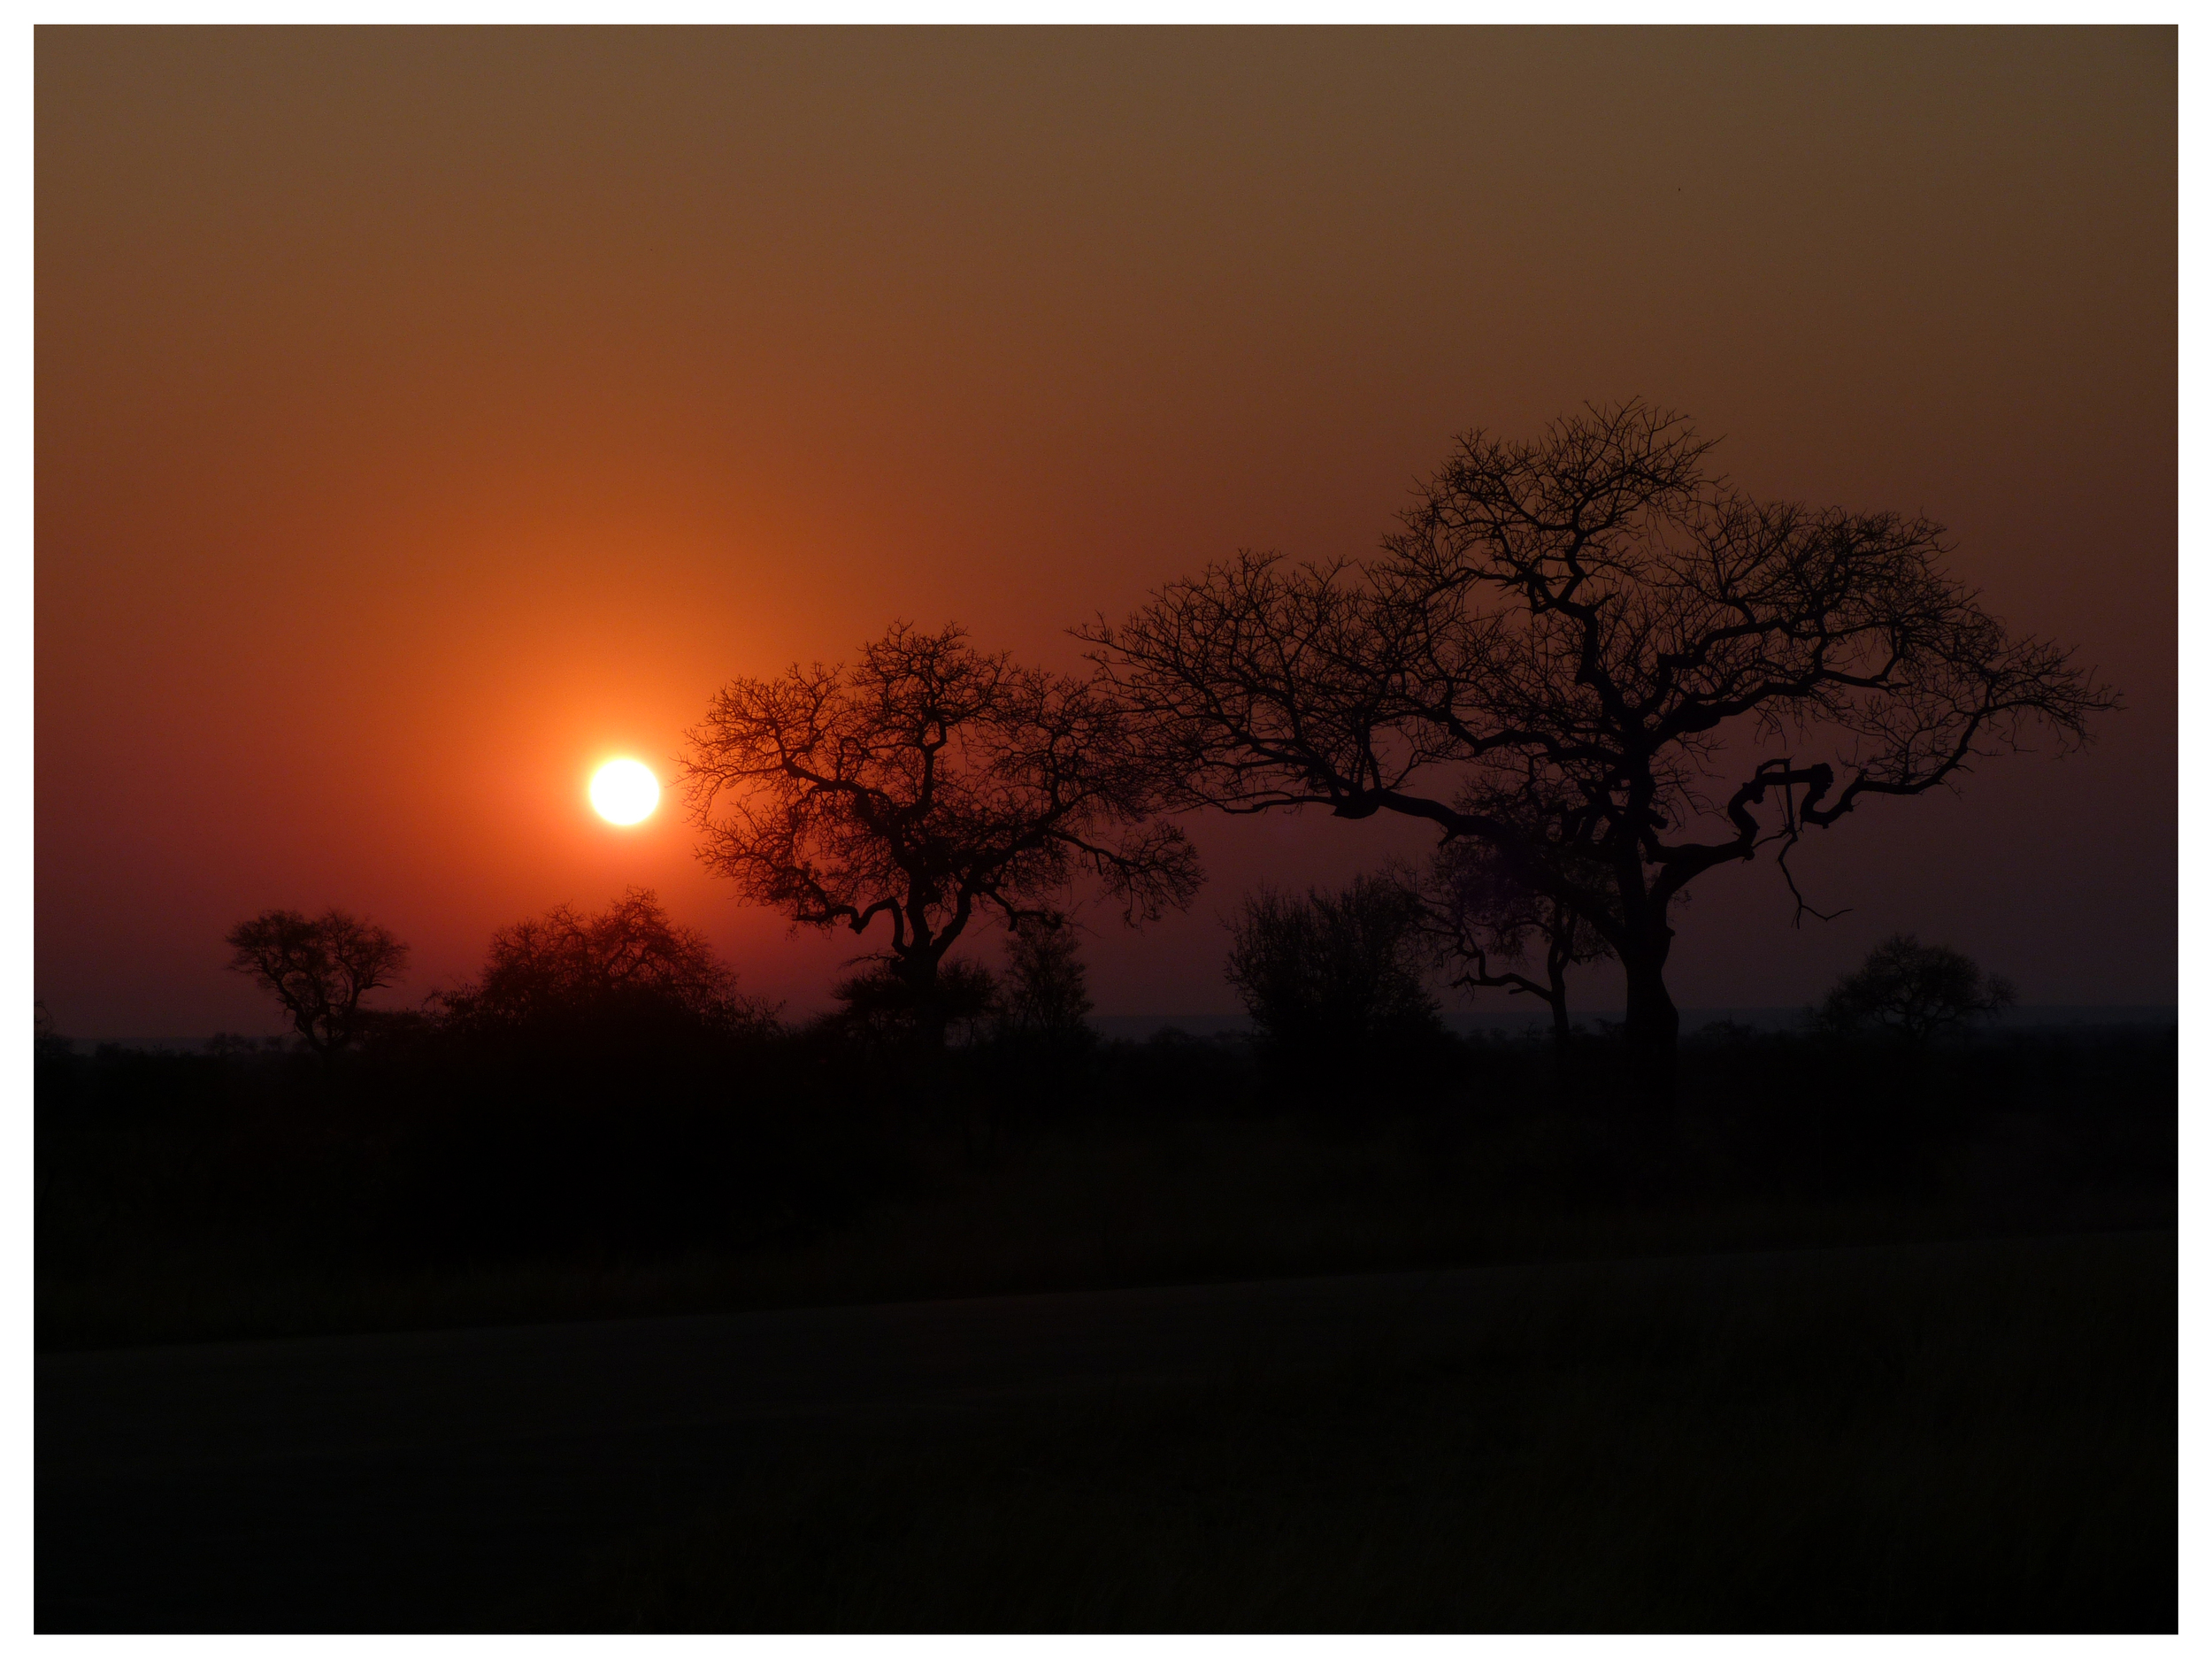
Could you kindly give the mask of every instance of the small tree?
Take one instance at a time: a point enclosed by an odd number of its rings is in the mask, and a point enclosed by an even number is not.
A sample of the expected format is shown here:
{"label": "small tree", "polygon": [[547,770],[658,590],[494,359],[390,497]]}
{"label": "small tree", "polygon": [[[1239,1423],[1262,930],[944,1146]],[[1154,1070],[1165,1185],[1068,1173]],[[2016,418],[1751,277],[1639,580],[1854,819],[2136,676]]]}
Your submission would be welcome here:
{"label": "small tree", "polygon": [[1265,888],[1246,899],[1229,923],[1233,941],[1225,974],[1277,1058],[1312,1068],[1332,1081],[1371,1059],[1389,1045],[1433,1038],[1441,1029],[1438,1004],[1425,985],[1421,898],[1406,882],[1391,874],[1362,875],[1339,893],[1310,890],[1302,898]]}
{"label": "small tree", "polygon": [[1986,973],[1967,956],[1946,946],[1922,946],[1912,934],[1899,933],[1879,942],[1859,968],[1840,977],[1815,1014],[1817,1025],[1838,1034],[1885,1034],[1918,1047],[1976,1018],[2004,1011],[2016,1004],[2015,988],[2002,977]]}
{"label": "small tree", "polygon": [[[1428,924],[1445,958],[1463,969],[1450,983],[1463,989],[1505,988],[1510,995],[1531,995],[1549,1008],[1555,1044],[1563,1049],[1571,1040],[1567,979],[1569,967],[1603,960],[1611,949],[1582,912],[1564,899],[1558,886],[1541,887],[1525,879],[1512,859],[1492,843],[1456,838],[1442,844],[1432,856],[1425,887]],[[1514,969],[1533,952],[1540,952],[1543,977],[1540,980]]]}
{"label": "small tree", "polygon": [[1017,1035],[1062,1044],[1088,1041],[1092,1033],[1087,1020],[1094,1006],[1087,989],[1087,972],[1078,947],[1073,926],[1056,914],[1021,922],[1010,939],[1001,1017],[1006,1027]]}
{"label": "small tree", "polygon": [[767,1021],[774,1011],[739,995],[734,977],[701,933],[672,922],[651,890],[633,887],[598,915],[584,915],[567,904],[495,933],[479,979],[442,996],[449,1018],[462,1027],[483,1030],[672,1023],[700,1028],[730,1029]]}
{"label": "small tree", "polygon": [[250,976],[277,998],[303,1039],[327,1064],[359,1033],[365,1017],[360,1002],[366,993],[395,984],[403,971],[410,949],[385,928],[334,908],[313,918],[293,910],[271,910],[238,925],[225,937],[234,954],[227,966]]}
{"label": "small tree", "polygon": [[59,1029],[41,999],[35,999],[34,1054],[37,1062],[45,1063],[65,1058],[71,1052],[70,1041]]}
{"label": "small tree", "polygon": [[776,680],[738,679],[716,695],[683,763],[688,810],[703,835],[700,858],[752,900],[780,908],[796,925],[864,933],[881,917],[891,931],[883,970],[904,982],[922,1041],[940,1046],[948,1018],[939,965],[979,911],[994,910],[1012,926],[1043,915],[1047,900],[1085,874],[1102,883],[1133,923],[1187,904],[1201,879],[1194,855],[1179,827],[1148,820],[1163,792],[1124,711],[1102,686],[1015,666],[1006,656],[977,652],[956,626],[932,635],[898,623],[849,668],[794,667]]}

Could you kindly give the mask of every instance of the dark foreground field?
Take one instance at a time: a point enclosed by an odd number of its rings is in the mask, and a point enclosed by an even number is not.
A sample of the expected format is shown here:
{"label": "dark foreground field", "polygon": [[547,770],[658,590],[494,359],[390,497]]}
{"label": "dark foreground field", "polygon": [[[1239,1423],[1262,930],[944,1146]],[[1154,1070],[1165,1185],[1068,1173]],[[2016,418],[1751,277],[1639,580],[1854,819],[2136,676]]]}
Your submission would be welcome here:
{"label": "dark foreground field", "polygon": [[38,1624],[41,1629],[877,1628],[2172,1630],[2176,1618],[2175,1238],[2156,1233],[1455,1271],[789,1313],[47,1356],[39,1364]]}
{"label": "dark foreground field", "polygon": [[2172,1032],[2013,1033],[1915,1055],[1729,1033],[1688,1048],[1671,1103],[1624,1094],[1601,1044],[1562,1068],[1540,1048],[1472,1045],[1432,1054],[1387,1092],[1298,1091],[1248,1050],[1171,1041],[1049,1058],[978,1049],[918,1081],[817,1032],[732,1049],[566,1052],[388,1051],[327,1075],[291,1057],[48,1059],[40,1091],[37,1620],[41,1629],[813,1628],[2172,1629],[2177,1609],[2176,1105]]}

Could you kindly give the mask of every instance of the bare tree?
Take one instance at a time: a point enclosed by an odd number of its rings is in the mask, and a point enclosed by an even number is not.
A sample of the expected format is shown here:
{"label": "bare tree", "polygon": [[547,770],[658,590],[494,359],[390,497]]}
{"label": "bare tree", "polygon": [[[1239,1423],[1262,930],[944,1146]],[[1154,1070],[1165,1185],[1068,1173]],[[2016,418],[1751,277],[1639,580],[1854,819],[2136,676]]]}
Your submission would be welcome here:
{"label": "bare tree", "polygon": [[1395,869],[1359,876],[1339,893],[1313,889],[1302,895],[1263,888],[1247,897],[1229,919],[1232,944],[1225,972],[1275,1057],[1330,1084],[1368,1067],[1378,1054],[1440,1033],[1439,1010],[1424,980],[1430,949],[1422,932],[1423,900]]}
{"label": "bare tree", "polygon": [[1087,970],[1080,954],[1073,925],[1056,912],[1022,920],[1010,938],[1002,996],[1002,1023],[1017,1036],[1043,1040],[1064,1047],[1087,1043],[1093,1037],[1088,1020],[1094,1006],[1087,987]]}
{"label": "bare tree", "polygon": [[238,925],[225,937],[233,952],[229,968],[248,974],[279,1000],[300,1035],[326,1064],[357,1036],[365,1014],[359,1005],[365,993],[394,984],[403,970],[410,949],[387,929],[334,908],[314,918],[289,910],[271,910]]}
{"label": "bare tree", "polygon": [[65,1058],[72,1052],[70,1041],[61,1031],[41,999],[35,999],[35,1020],[34,1055],[42,1066],[50,1062]]}
{"label": "bare tree", "polygon": [[585,915],[565,904],[495,933],[480,978],[440,997],[449,1018],[465,1028],[493,1029],[672,1016],[692,1025],[725,1028],[765,1024],[774,1010],[740,995],[734,976],[702,934],[671,921],[652,890],[632,887],[598,915]]}
{"label": "bare tree", "polygon": [[2000,1013],[2015,1006],[2017,998],[2012,984],[2001,976],[1987,973],[1963,954],[1946,946],[1922,946],[1913,935],[1900,933],[1881,941],[1859,968],[1839,978],[1815,1014],[1822,1028],[1841,1034],[1886,1033],[1918,1047],[1978,1018]]}
{"label": "bare tree", "polygon": [[[1665,983],[1672,905],[1698,875],[1774,846],[1780,866],[1805,829],[1830,827],[1867,800],[1955,785],[1982,759],[2046,734],[2070,747],[2116,698],[2055,643],[2011,636],[1942,565],[1943,530],[1923,518],[1757,501],[1704,468],[1710,447],[1684,419],[1635,402],[1557,420],[1532,442],[1469,434],[1369,565],[1298,566],[1254,554],[1164,588],[1125,623],[1086,631],[1126,702],[1149,717],[1156,766],[1184,781],[1173,800],[1245,812],[1318,804],[1344,818],[1403,813],[1491,845],[1518,879],[1576,912],[1624,964],[1627,1036],[1665,1071],[1679,1023]],[[1531,780],[1563,812],[1532,818],[1491,810]],[[1563,848],[1602,866],[1601,887],[1568,879]]]}
{"label": "bare tree", "polygon": [[1011,926],[1058,910],[1048,901],[1083,876],[1100,881],[1133,924],[1188,903],[1201,879],[1194,854],[1179,827],[1149,820],[1164,793],[1128,716],[1102,683],[1050,675],[972,649],[956,626],[933,635],[898,623],[850,667],[794,667],[774,680],[739,679],[717,694],[682,764],[689,813],[702,833],[701,859],[751,900],[782,909],[797,925],[865,932],[881,917],[890,929],[886,967],[909,987],[926,1041],[942,1042],[939,964],[979,913],[994,912]]}
{"label": "bare tree", "polygon": [[[1437,849],[1422,887],[1429,925],[1445,957],[1463,969],[1450,982],[1464,989],[1503,988],[1512,995],[1530,995],[1549,1008],[1555,1044],[1564,1049],[1571,1034],[1567,979],[1568,969],[1610,956],[1610,948],[1583,914],[1555,888],[1547,892],[1532,884],[1494,844],[1470,838],[1449,839]],[[1543,977],[1539,980],[1517,970],[1534,953],[1540,954]]]}

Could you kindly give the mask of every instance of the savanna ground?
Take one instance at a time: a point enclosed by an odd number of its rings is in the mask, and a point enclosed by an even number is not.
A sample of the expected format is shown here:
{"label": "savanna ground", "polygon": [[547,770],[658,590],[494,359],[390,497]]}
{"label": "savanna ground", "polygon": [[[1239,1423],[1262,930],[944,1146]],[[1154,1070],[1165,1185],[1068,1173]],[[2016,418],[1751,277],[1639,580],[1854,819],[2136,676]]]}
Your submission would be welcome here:
{"label": "savanna ground", "polygon": [[[1239,1045],[1167,1041],[1061,1056],[976,1050],[921,1081],[821,1033],[625,1061],[580,1049],[467,1055],[396,1044],[331,1077],[294,1057],[48,1057],[39,1097],[39,1340],[50,1356],[163,1344],[1490,1264],[1515,1284],[1466,1327],[1279,1369],[1227,1369],[1105,1396],[1011,1397],[964,1410],[796,1417],[667,1455],[718,1473],[649,1504],[592,1502],[595,1520],[464,1573],[398,1565],[388,1529],[315,1533],[359,1566],[241,1575],[172,1545],[247,1489],[161,1488],[111,1512],[42,1486],[41,1625],[760,1627],[2171,1628],[2176,1616],[2175,1061],[2171,1031],[1995,1034],[1918,1055],[1736,1033],[1688,1045],[1671,1111],[1626,1094],[1601,1044],[1561,1071],[1541,1047],[1450,1044],[1380,1086],[1348,1075],[1299,1092]],[[1683,1265],[1705,1255],[1781,1265],[1732,1279]],[[100,1537],[140,1562],[88,1559]]]}
{"label": "savanna ground", "polygon": [[1416,1358],[1383,1353],[1306,1374],[1228,1377],[1160,1397],[1008,1410],[987,1420],[793,1436],[728,1498],[580,1553],[559,1581],[478,1615],[500,1624],[602,1628],[962,1628],[1514,1630],[2124,1630],[2174,1628],[2176,1500],[2170,1233],[2003,1250],[1963,1263],[1870,1257],[1729,1295],[1665,1282],[1586,1283],[1556,1303],[1521,1298],[1458,1343]]}

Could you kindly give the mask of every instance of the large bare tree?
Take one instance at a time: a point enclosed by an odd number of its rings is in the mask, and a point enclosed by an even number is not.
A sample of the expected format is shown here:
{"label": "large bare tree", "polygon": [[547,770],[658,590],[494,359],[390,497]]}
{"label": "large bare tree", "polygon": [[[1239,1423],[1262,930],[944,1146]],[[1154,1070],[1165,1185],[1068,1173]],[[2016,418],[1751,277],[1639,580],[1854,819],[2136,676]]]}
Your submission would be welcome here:
{"label": "large bare tree", "polygon": [[[1633,401],[1556,420],[1532,442],[1469,434],[1368,565],[1295,565],[1251,554],[1162,589],[1125,623],[1086,631],[1126,703],[1148,716],[1156,765],[1183,780],[1175,803],[1248,811],[1319,804],[1345,818],[1403,813],[1494,847],[1517,879],[1575,910],[1624,964],[1627,1035],[1663,1066],[1679,1025],[1665,981],[1674,902],[1703,872],[1831,826],[1872,797],[1916,795],[1961,780],[1978,761],[2044,734],[2070,746],[2115,698],[2055,643],[2011,635],[1944,566],[1944,531],[1924,518],[1758,501],[1706,468],[1710,445],[1682,419]],[[1564,874],[1595,863],[1606,875],[1596,887]]]}
{"label": "large bare tree", "polygon": [[1153,819],[1164,791],[1127,714],[1100,680],[1079,680],[1015,665],[1006,655],[977,651],[956,626],[932,634],[899,623],[846,667],[793,667],[776,680],[738,679],[717,694],[683,760],[684,785],[703,862],[754,901],[782,909],[795,924],[866,933],[879,917],[889,929],[887,966],[910,990],[922,1030],[941,1034],[938,966],[976,916],[992,911],[1010,925],[1056,918],[1059,896],[1079,877],[1101,882],[1133,923],[1189,903],[1201,878],[1194,852],[1179,827]]}

